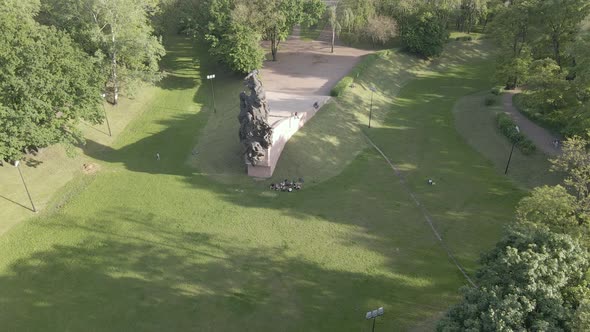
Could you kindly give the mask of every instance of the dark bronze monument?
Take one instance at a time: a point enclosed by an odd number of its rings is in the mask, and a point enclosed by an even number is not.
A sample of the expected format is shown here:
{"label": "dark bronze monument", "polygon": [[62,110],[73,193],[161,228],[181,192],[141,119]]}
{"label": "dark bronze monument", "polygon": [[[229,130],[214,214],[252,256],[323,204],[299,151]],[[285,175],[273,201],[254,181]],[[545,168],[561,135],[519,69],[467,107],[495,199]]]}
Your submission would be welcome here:
{"label": "dark bronze monument", "polygon": [[268,122],[268,118],[270,110],[267,103],[264,89],[262,83],[258,77],[258,70],[254,70],[245,77],[244,82],[248,92],[245,91],[240,93],[240,112],[238,117],[240,124],[239,135],[240,141],[245,148],[245,159],[253,165],[255,165],[260,162],[265,157],[265,150],[271,146],[272,142],[272,129]]}

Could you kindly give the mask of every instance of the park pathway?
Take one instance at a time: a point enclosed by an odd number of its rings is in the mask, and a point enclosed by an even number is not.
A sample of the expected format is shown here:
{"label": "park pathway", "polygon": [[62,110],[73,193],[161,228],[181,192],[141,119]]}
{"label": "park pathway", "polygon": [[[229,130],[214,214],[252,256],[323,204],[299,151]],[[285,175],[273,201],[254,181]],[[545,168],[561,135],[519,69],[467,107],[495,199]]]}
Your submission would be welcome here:
{"label": "park pathway", "polygon": [[553,145],[553,140],[561,140],[561,138],[551,133],[547,130],[536,124],[517,110],[513,103],[513,96],[521,92],[519,89],[504,92],[502,97],[504,112],[510,116],[519,127],[525,136],[532,140],[536,147],[549,156],[555,156],[559,154],[561,150]]}

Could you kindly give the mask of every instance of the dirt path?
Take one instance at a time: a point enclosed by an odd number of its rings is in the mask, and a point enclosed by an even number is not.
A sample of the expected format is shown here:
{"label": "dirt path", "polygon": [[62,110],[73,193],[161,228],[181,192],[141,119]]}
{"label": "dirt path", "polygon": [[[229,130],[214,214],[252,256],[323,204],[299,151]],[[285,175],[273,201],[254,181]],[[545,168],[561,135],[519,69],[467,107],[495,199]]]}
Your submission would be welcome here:
{"label": "dirt path", "polygon": [[[276,61],[266,61],[261,71],[263,81],[267,91],[274,91],[282,93],[304,95],[329,95],[330,89],[353,68],[363,55],[373,53],[371,51],[352,48],[337,44],[334,49],[334,53],[330,53],[330,42],[326,35],[331,33],[328,26],[322,34],[320,40],[308,41],[299,39],[299,28],[295,27],[292,36],[280,44]],[[266,41],[263,45],[266,50],[270,48]]]}
{"label": "dirt path", "polygon": [[553,143],[554,140],[561,140],[561,138],[552,134],[552,133],[536,124],[519,112],[513,104],[513,99],[514,95],[521,92],[520,90],[511,90],[505,92],[502,97],[504,110],[513,119],[525,136],[532,140],[536,147],[546,154],[552,156],[558,155],[560,153],[560,149],[555,147]]}

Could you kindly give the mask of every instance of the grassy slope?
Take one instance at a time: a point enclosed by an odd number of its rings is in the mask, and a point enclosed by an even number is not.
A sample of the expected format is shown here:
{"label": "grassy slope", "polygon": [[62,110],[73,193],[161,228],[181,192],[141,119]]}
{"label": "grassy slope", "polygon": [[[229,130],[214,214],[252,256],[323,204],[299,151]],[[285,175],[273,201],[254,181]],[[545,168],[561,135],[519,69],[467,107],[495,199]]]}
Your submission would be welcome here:
{"label": "grassy slope", "polygon": [[[450,43],[445,56],[434,65],[433,70],[425,71],[406,85],[395,99],[392,106],[387,104],[388,111],[377,128],[368,131],[369,135],[384,151],[394,163],[401,165],[410,187],[431,213],[443,235],[459,259],[473,272],[481,247],[491,246],[496,240],[502,224],[512,219],[514,205],[523,193],[496,172],[485,158],[471,149],[454,128],[452,108],[458,97],[491,87],[492,68],[489,64],[487,45],[480,41],[469,43]],[[379,91],[387,91],[387,82],[376,81]],[[428,186],[427,178],[433,178],[437,186]],[[386,70],[377,66],[378,73]]]}
{"label": "grassy slope", "polygon": [[[511,144],[496,128],[495,114],[502,111],[501,97],[494,97],[498,100],[494,106],[484,106],[484,98],[490,95],[488,90],[461,98],[454,106],[455,122],[457,129],[473,147],[493,163],[498,172],[504,172]],[[515,149],[509,169],[508,176],[522,186],[529,189],[538,186],[551,183],[555,184],[559,182],[559,175],[549,171],[550,166],[549,157],[539,151],[529,156],[523,155],[519,150]]]}
{"label": "grassy slope", "polygon": [[[75,155],[68,156],[63,146],[54,146],[42,150],[38,155],[27,158],[27,165],[22,164],[21,169],[37,209],[42,211],[49,206],[50,199],[57,191],[74,178],[82,174],[82,164],[93,161],[85,155],[83,149],[75,149]],[[110,145],[113,141],[125,128],[129,122],[144,110],[144,106],[150,103],[154,88],[147,87],[142,89],[132,98],[121,98],[119,105],[115,106],[105,103],[105,108],[110,121],[113,137],[109,137],[106,124],[95,126],[82,123],[81,128],[86,138],[101,144]],[[30,208],[30,204],[17,171],[14,167],[6,165],[0,169],[0,235],[6,232],[13,226],[34,215]]]}
{"label": "grassy slope", "polygon": [[[364,149],[368,147],[359,130],[368,119],[369,98],[364,97],[366,87],[360,84],[341,97],[330,102],[306,125],[305,129],[297,132],[285,147],[274,175],[274,180],[288,178],[303,177],[308,184],[319,183],[342,172],[345,167]],[[211,114],[195,148],[198,154],[190,158],[190,163],[197,166],[203,172],[224,183],[239,183],[243,185],[251,184],[252,180],[243,176],[244,168],[237,136],[239,125],[235,115],[239,112],[239,100],[235,98],[220,98],[217,102],[217,114]],[[426,63],[415,58],[398,52],[382,52],[380,57],[381,65],[387,67],[388,92],[391,96],[397,94],[400,88],[420,70],[426,67]],[[237,95],[243,90],[242,81],[228,78],[223,83],[223,92],[231,95]],[[375,94],[375,103],[391,102]],[[374,69],[364,74],[370,76],[377,74]],[[379,116],[376,109],[375,116]]]}
{"label": "grassy slope", "polygon": [[[325,181],[296,194],[281,195],[264,190],[264,186],[245,181],[226,186],[194,170],[185,162],[195,143],[195,137],[202,137],[206,122],[215,116],[203,105],[208,105],[209,87],[199,85],[206,71],[199,72],[202,62],[193,63],[190,43],[179,38],[171,45],[165,65],[174,73],[153,91],[153,103],[146,104],[145,115],[135,121],[111,148],[94,141],[89,142],[91,156],[101,161],[102,172],[69,185],[71,193],[85,185],[84,190],[72,195],[63,207],[18,225],[0,239],[0,325],[7,330],[77,331],[246,330],[309,331],[369,329],[363,312],[384,304],[388,315],[377,322],[380,330],[405,330],[440,313],[459,298],[457,290],[465,281],[448,260],[412,202],[381,158],[373,150],[362,151],[354,161],[337,163],[342,173],[336,176],[326,173]],[[358,79],[361,84],[346,96],[354,107],[333,109],[326,117],[333,116],[336,111],[357,113],[346,118],[357,132],[365,124],[368,92],[361,88],[370,78],[382,92],[375,95],[374,127],[368,134],[404,169],[412,187],[429,208],[463,263],[473,269],[478,253],[495,242],[501,224],[511,216],[514,203],[521,194],[460,138],[453,128],[451,106],[459,96],[487,87],[488,67],[486,61],[478,61],[480,47],[469,45],[468,49],[454,46],[434,71],[425,71],[394,96],[400,84],[390,67],[396,55],[384,58]],[[235,97],[231,86],[240,82],[221,75],[217,91],[220,101]],[[303,131],[293,145],[323,129],[321,113]],[[434,188],[424,185],[426,177],[432,176],[439,182]],[[313,150],[320,159],[332,150]],[[156,163],[153,153],[160,152],[162,160]],[[216,145],[206,145],[207,152],[216,150]]]}

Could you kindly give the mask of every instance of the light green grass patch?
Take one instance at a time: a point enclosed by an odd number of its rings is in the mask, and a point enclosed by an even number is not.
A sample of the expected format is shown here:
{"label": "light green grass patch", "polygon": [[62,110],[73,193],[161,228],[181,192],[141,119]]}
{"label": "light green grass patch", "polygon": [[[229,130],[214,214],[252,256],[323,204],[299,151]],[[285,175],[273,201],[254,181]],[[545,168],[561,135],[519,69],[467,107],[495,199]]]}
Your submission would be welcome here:
{"label": "light green grass patch", "polygon": [[[498,132],[495,117],[497,113],[503,111],[501,96],[494,96],[498,101],[492,106],[485,106],[484,99],[491,94],[486,91],[461,98],[455,105],[453,110],[457,129],[467,142],[488,159],[494,166],[499,174],[504,173],[511,147],[509,140]],[[515,148],[510,164],[508,177],[514,180],[521,186],[528,189],[545,184],[555,184],[559,182],[559,175],[549,171],[551,165],[548,160],[549,157],[538,150],[528,157]]]}
{"label": "light green grass patch", "polygon": [[[0,238],[0,326],[7,331],[41,330],[46,331],[207,331],[326,331],[369,330],[370,322],[363,319],[366,311],[383,305],[388,313],[376,323],[379,331],[406,330],[431,320],[460,298],[458,288],[467,283],[458,270],[453,266],[408,194],[383,159],[359,138],[363,129],[403,171],[410,188],[429,211],[458,258],[473,273],[480,252],[489,248],[497,239],[502,226],[513,214],[513,208],[523,192],[502,176],[455,131],[452,109],[459,97],[487,88],[490,67],[484,44],[453,44],[437,65],[408,71],[418,61],[391,53],[360,74],[357,85],[296,135],[285,151],[288,164],[279,166],[278,172],[298,164],[312,172],[321,172],[318,184],[292,194],[269,192],[264,184],[254,183],[242,174],[237,182],[223,183],[203,174],[212,159],[203,159],[196,170],[186,159],[202,141],[238,131],[218,132],[222,122],[224,102],[219,102],[219,113],[212,113],[209,86],[203,84],[206,73],[218,72],[201,50],[188,39],[177,37],[167,43],[168,54],[163,64],[172,73],[153,90],[152,102],[145,104],[142,116],[134,120],[111,147],[95,141],[89,153],[104,169],[88,180],[71,184],[62,207],[18,225]],[[369,100],[368,84],[376,84],[373,128],[366,130]],[[209,148],[196,154],[227,154],[229,143],[203,145]],[[301,159],[301,155],[334,158],[333,169],[320,169],[314,158]],[[227,91],[230,96],[242,82],[228,78],[227,85],[220,80],[216,91]],[[425,184],[428,176],[438,181],[436,187]],[[340,127],[326,131],[335,120]],[[154,152],[161,152],[161,161],[155,160]],[[406,75],[414,80],[399,80]]]}

